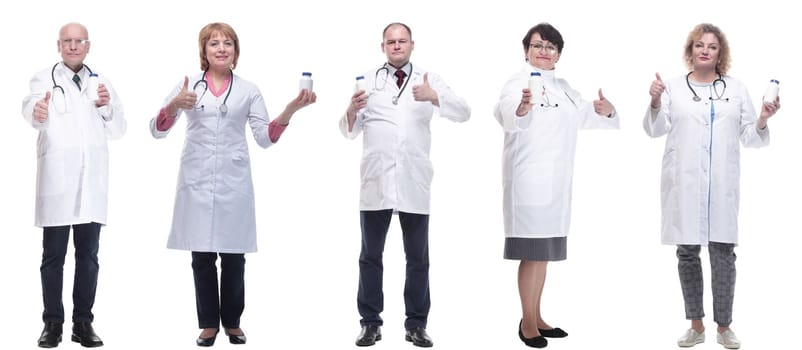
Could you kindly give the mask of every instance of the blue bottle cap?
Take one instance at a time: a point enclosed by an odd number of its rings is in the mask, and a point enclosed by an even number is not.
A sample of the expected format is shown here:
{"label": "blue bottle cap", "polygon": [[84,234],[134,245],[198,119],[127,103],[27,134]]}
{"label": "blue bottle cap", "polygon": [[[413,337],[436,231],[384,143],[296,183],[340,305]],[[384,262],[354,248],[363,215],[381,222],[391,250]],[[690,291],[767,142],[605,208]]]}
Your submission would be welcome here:
{"label": "blue bottle cap", "polygon": [[364,76],[358,76],[357,75],[356,80],[363,80],[364,78]]}
{"label": "blue bottle cap", "polygon": [[779,81],[775,79],[773,79],[769,82],[774,83],[780,84],[779,83]]}
{"label": "blue bottle cap", "polygon": [[311,78],[312,73],[310,72],[304,72],[303,71],[302,76],[310,76]]}
{"label": "blue bottle cap", "polygon": [[531,72],[530,76],[541,76],[541,73],[539,72]]}

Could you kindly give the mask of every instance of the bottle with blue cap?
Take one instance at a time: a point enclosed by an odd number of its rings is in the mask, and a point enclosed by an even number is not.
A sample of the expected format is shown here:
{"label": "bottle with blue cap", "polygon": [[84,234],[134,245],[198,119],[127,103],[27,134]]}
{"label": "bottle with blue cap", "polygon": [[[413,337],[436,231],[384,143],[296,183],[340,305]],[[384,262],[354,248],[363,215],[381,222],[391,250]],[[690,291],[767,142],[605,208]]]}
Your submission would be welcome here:
{"label": "bottle with blue cap", "polygon": [[535,105],[540,104],[544,88],[543,84],[543,80],[540,72],[531,72],[528,86],[532,95],[531,104]]}
{"label": "bottle with blue cap", "polygon": [[303,72],[300,80],[300,84],[299,85],[301,90],[306,89],[310,94],[313,90],[312,72]]}
{"label": "bottle with blue cap", "polygon": [[97,101],[99,98],[98,93],[99,83],[99,79],[98,74],[94,73],[90,73],[88,80],[86,89],[87,91],[87,98],[91,101]]}
{"label": "bottle with blue cap", "polygon": [[769,86],[767,88],[763,98],[763,102],[769,104],[774,103],[778,95],[779,87],[779,81],[773,78],[770,82]]}
{"label": "bottle with blue cap", "polygon": [[364,76],[357,76],[356,79],[355,89],[354,93],[361,90],[365,91],[366,94],[370,94],[367,88]]}

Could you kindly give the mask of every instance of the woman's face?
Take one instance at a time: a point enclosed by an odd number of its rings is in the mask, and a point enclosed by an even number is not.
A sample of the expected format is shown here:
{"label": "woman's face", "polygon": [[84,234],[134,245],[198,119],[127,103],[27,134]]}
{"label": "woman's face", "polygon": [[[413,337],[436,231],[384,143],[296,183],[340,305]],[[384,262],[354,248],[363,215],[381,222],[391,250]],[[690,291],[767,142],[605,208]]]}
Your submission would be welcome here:
{"label": "woman's face", "polygon": [[693,43],[691,54],[691,61],[694,70],[714,70],[719,61],[719,56],[720,44],[718,39],[714,33],[704,33],[697,41]]}
{"label": "woman's face", "polygon": [[205,47],[206,57],[209,63],[209,70],[227,70],[231,68],[234,60],[235,52],[235,42],[223,34],[218,32],[212,34]]}
{"label": "woman's face", "polygon": [[530,64],[542,70],[553,70],[560,56],[556,46],[550,42],[541,38],[540,33],[535,33],[531,36],[528,50],[527,48],[526,55]]}

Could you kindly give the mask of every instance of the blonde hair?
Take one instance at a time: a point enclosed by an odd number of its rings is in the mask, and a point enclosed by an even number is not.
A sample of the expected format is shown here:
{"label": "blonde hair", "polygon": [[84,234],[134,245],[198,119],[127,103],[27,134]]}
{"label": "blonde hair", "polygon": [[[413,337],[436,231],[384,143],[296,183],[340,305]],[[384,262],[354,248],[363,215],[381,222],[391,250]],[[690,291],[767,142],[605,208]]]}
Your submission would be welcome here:
{"label": "blonde hair", "polygon": [[706,33],[710,33],[716,36],[719,42],[719,59],[716,65],[716,72],[725,76],[731,64],[730,49],[728,41],[724,33],[717,27],[709,23],[703,23],[694,27],[692,31],[688,35],[685,46],[684,55],[685,63],[689,70],[693,68],[692,52],[694,43],[701,38],[702,35]]}
{"label": "blonde hair", "polygon": [[209,63],[206,57],[206,44],[214,34],[219,33],[233,41],[235,50],[231,70],[235,69],[237,64],[240,51],[240,47],[237,35],[233,28],[229,24],[218,22],[207,24],[202,28],[199,34],[199,41],[198,39],[201,70],[205,71],[209,68]]}

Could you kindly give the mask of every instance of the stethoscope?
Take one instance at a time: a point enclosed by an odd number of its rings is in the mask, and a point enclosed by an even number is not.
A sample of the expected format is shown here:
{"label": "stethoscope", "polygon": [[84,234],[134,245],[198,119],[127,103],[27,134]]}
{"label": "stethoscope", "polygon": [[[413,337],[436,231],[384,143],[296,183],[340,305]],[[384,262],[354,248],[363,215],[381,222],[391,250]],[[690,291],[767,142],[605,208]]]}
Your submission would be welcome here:
{"label": "stethoscope", "polygon": [[[198,96],[196,104],[196,109],[204,110],[205,106],[203,105],[197,106],[197,103],[199,103],[207,90],[208,90],[208,84],[205,78],[208,71],[208,67],[204,72],[200,80],[197,81],[193,86],[193,90]],[[230,95],[233,85],[233,81],[234,79],[233,74],[233,70],[229,69],[230,72],[229,87],[223,102],[218,108],[220,112],[224,114],[227,113],[227,107],[226,102]],[[203,84],[203,90],[199,95],[197,91],[199,85]]]}
{"label": "stethoscope", "polygon": [[[62,99],[54,98],[53,101],[56,109],[59,113],[63,113],[66,111],[66,107],[65,100],[66,96],[64,88],[56,82],[55,77],[55,70],[61,62],[57,62],[51,69],[51,78],[53,85],[52,89],[55,95],[55,90],[60,90]],[[84,66],[91,75],[94,72],[85,64],[83,64],[83,68]]]}
{"label": "stethoscope", "polygon": [[[51,70],[51,77],[53,84],[53,92],[57,89],[59,89],[64,96],[65,92],[63,88],[63,87],[58,84],[57,83],[55,79],[55,70],[61,62],[59,62],[55,64]],[[83,64],[83,68],[84,66],[90,74],[90,75],[94,73],[92,71],[87,65]]]}
{"label": "stethoscope", "polygon": [[[712,101],[715,100],[723,100],[728,103],[729,98],[722,98],[726,90],[726,82],[722,79],[722,75],[718,72],[718,78],[712,82],[712,89],[717,98],[713,98],[712,94],[708,99]],[[689,76],[694,72],[692,71],[686,75],[686,83],[688,87],[694,95],[693,100],[698,103],[701,99],[692,87],[689,80]],[[719,82],[722,87],[721,91],[719,94],[718,85]]]}
{"label": "stethoscope", "polygon": [[[389,78],[389,69],[387,66],[387,62],[383,66],[378,69],[375,74],[374,85],[375,90],[383,90]],[[404,91],[411,78],[413,70],[413,67],[411,63],[409,63],[410,67],[410,72],[400,90],[398,94],[392,98],[392,104],[397,105],[401,95]],[[381,71],[384,71],[384,78],[383,83],[381,88],[378,88],[378,76]]]}

